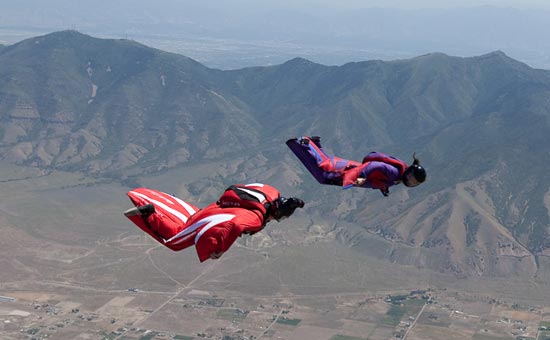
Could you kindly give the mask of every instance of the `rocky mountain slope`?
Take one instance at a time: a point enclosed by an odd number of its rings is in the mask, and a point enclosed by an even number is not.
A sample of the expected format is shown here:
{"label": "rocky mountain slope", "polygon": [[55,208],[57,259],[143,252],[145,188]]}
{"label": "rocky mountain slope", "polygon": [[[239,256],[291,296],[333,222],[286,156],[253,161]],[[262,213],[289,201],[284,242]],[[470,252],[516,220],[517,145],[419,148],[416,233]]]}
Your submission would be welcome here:
{"label": "rocky mountain slope", "polygon": [[[131,41],[97,39],[71,30],[26,40],[0,49],[0,161],[51,170],[77,171],[138,185],[143,178],[176,169],[184,176],[199,164],[205,165],[200,179],[186,186],[187,193],[199,197],[207,190],[213,195],[233,181],[259,180],[273,183],[285,191],[296,191],[309,200],[308,213],[332,226],[341,241],[369,254],[393,261],[463,275],[539,275],[539,257],[550,255],[549,217],[550,185],[546,172],[550,161],[549,131],[550,103],[550,72],[531,68],[497,51],[474,58],[459,58],[436,53],[393,62],[367,61],[329,67],[298,58],[276,66],[224,71],[208,68],[184,56],[158,51]],[[416,189],[395,188],[387,200],[373,191],[356,190],[350,193],[317,185],[283,145],[287,138],[303,134],[319,134],[328,150],[342,157],[359,159],[370,150],[384,151],[408,161],[415,150],[430,173],[427,183]],[[392,241],[393,249],[377,251],[361,246],[367,232]],[[338,228],[340,221],[352,226]]]}

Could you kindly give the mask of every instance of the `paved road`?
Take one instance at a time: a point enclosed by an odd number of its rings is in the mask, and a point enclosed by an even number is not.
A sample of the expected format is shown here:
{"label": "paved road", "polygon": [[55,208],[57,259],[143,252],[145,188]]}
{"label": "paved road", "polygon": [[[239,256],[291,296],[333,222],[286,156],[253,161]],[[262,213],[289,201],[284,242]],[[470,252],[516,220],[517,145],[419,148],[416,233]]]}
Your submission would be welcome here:
{"label": "paved road", "polygon": [[402,339],[402,340],[406,340],[407,337],[410,331],[411,330],[413,329],[417,321],[420,317],[422,314],[424,310],[427,305],[428,304],[424,304],[422,308],[417,315],[415,319],[408,329],[407,330]]}

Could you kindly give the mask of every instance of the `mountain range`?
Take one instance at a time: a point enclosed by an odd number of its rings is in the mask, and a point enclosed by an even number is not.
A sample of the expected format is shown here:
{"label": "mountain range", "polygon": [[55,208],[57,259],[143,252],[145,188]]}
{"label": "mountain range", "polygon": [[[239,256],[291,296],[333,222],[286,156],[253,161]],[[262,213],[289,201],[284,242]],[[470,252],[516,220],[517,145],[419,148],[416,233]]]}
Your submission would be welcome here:
{"label": "mountain range", "polygon": [[[338,240],[361,252],[393,262],[461,275],[543,277],[550,269],[550,181],[546,175],[550,160],[550,99],[550,71],[530,68],[498,51],[475,57],[464,58],[433,53],[406,60],[353,62],[338,66],[325,66],[298,57],[279,65],[224,71],[207,67],[187,57],[154,49],[129,40],[98,39],[73,31],[61,31],[0,47],[0,162],[50,171],[81,172],[88,176],[113,180],[131,186],[142,185],[148,177],[176,171],[184,178],[201,166],[201,178],[185,184],[185,192],[196,198],[213,198],[230,183],[261,180],[302,195],[308,203],[307,213],[332,225]],[[414,151],[428,170],[428,181],[417,189],[394,188],[389,199],[369,190],[342,191],[336,187],[319,187],[283,144],[287,138],[304,135],[319,135],[328,152],[359,161],[370,150],[382,151],[411,162]],[[392,243],[391,249],[379,250],[366,246],[373,234]]]}
{"label": "mountain range", "polygon": [[245,0],[228,3],[203,3],[188,1],[163,0],[153,4],[146,1],[119,0],[115,3],[104,1],[99,5],[84,12],[79,5],[67,0],[52,0],[49,7],[37,0],[26,0],[4,6],[0,20],[0,26],[4,31],[0,38],[0,43],[13,43],[20,39],[70,27],[80,29],[102,37],[131,37],[155,46],[192,57],[210,66],[225,69],[256,65],[279,64],[295,55],[298,48],[301,56],[325,64],[337,65],[351,61],[379,58],[386,60],[414,56],[433,51],[441,51],[452,55],[469,56],[485,53],[487,47],[504,50],[510,55],[531,65],[547,68],[550,64],[547,25],[550,15],[547,7],[541,3],[537,6],[522,3],[510,4],[495,1],[491,6],[476,2],[455,4],[443,3],[382,3],[376,8],[372,2],[359,1],[336,4],[328,1],[320,2],[265,1],[261,3]]}

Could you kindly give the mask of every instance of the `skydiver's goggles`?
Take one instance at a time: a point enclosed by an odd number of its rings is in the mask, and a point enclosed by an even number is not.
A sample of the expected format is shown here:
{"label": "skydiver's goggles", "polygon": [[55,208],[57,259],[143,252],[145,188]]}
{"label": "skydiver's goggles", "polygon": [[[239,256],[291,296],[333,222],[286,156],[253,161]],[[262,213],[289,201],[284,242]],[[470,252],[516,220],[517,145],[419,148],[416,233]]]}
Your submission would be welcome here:
{"label": "skydiver's goggles", "polygon": [[296,208],[304,208],[304,203],[301,199],[292,197],[288,198],[280,197],[272,203],[270,210],[272,217],[278,221],[284,220],[293,214]]}

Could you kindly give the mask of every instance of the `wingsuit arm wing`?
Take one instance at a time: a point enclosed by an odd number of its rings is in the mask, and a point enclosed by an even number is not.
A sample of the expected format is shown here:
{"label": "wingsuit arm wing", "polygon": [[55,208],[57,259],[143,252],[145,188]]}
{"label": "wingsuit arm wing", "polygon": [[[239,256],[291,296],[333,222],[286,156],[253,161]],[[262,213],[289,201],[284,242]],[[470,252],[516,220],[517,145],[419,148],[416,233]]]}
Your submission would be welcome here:
{"label": "wingsuit arm wing", "polygon": [[200,262],[203,262],[211,258],[217,258],[218,253],[220,257],[222,253],[221,243],[218,237],[212,236],[208,236],[204,237],[201,237],[195,245],[195,246]]}
{"label": "wingsuit arm wing", "polygon": [[[367,188],[379,189],[384,196],[388,196],[389,194],[387,167],[388,166],[381,162],[368,162],[356,168],[350,169],[344,173],[343,188],[346,189],[355,185]],[[359,184],[356,179],[362,179],[366,179]]]}
{"label": "wingsuit arm wing", "polygon": [[254,233],[263,229],[263,218],[253,212],[243,209],[239,209],[243,212],[233,219],[233,220],[222,223],[208,230],[205,234],[200,237],[195,246],[200,261],[203,262],[209,258],[216,259],[222,256],[243,233]]}
{"label": "wingsuit arm wing", "polygon": [[239,227],[241,231],[241,234],[253,235],[263,230],[265,226],[264,219],[263,215],[262,217],[258,216],[258,218],[247,218],[245,221],[241,222],[240,226]]}
{"label": "wingsuit arm wing", "polygon": [[362,167],[356,167],[351,169],[344,172],[343,179],[343,189],[348,189],[352,187],[356,181],[359,176],[360,178]]}

